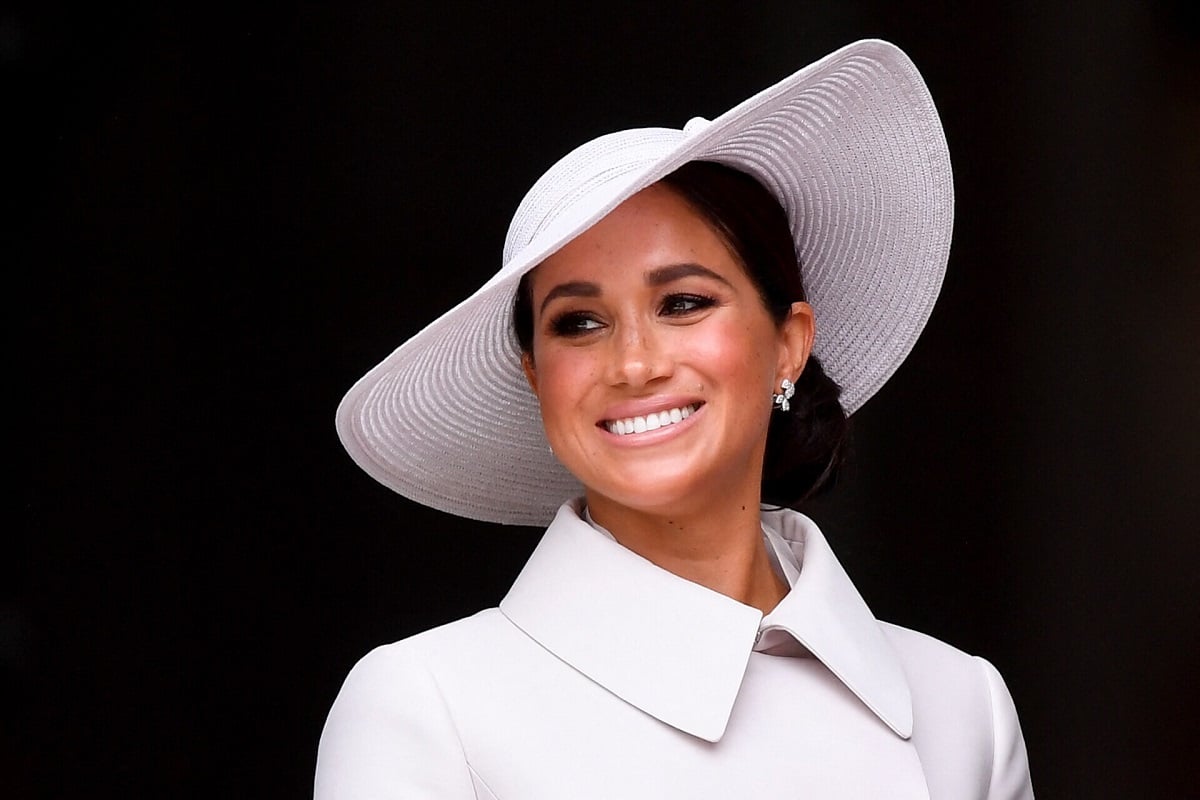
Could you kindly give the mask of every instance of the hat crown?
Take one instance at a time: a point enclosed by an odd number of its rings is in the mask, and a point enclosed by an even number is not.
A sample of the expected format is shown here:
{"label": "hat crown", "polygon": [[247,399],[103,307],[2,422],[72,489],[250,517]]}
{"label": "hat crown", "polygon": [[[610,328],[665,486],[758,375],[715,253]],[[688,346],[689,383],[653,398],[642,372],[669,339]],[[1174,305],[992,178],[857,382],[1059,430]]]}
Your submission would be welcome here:
{"label": "hat crown", "polygon": [[508,229],[503,254],[503,264],[507,266],[532,244],[559,231],[572,230],[587,219],[610,211],[604,203],[614,195],[614,185],[633,182],[660,162],[662,158],[682,141],[685,135],[682,130],[667,128],[640,128],[618,131],[595,138],[575,148],[558,161],[537,180],[519,204]]}

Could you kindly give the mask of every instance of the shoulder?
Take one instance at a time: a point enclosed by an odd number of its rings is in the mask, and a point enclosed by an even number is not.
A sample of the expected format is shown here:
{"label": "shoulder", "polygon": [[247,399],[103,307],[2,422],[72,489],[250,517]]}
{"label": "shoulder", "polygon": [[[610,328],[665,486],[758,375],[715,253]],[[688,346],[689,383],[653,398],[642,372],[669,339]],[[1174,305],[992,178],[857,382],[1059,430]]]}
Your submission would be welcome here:
{"label": "shoulder", "polygon": [[439,662],[447,656],[454,657],[462,655],[464,651],[481,650],[494,646],[510,637],[513,626],[497,608],[490,608],[464,618],[429,629],[400,640],[374,648],[361,659],[354,669],[373,670],[410,669],[421,663]]}
{"label": "shoulder", "polygon": [[446,690],[484,674],[490,663],[526,639],[498,609],[492,608],[462,619],[433,628],[395,642],[376,647],[360,659],[349,672],[335,702],[334,714],[344,706],[362,705],[379,710],[395,709],[411,716],[420,712],[451,711],[455,692]]}
{"label": "shoulder", "polygon": [[418,794],[436,789],[433,797],[475,797],[476,780],[465,757],[456,711],[443,686],[447,674],[482,669],[487,662],[483,655],[496,640],[509,636],[507,622],[495,608],[369,651],[350,671],[330,711],[320,741],[316,779],[316,797],[400,797],[419,789]]}
{"label": "shoulder", "polygon": [[928,635],[887,623],[880,624],[902,662],[911,691],[914,717],[914,740],[933,782],[937,782],[938,765],[973,761],[977,795],[992,798],[1032,798],[1028,762],[1015,706],[1006,685],[996,668],[984,658],[971,655]]}
{"label": "shoulder", "polygon": [[906,667],[917,673],[909,678],[928,674],[932,672],[939,673],[940,679],[951,678],[969,679],[975,677],[978,670],[977,658],[945,642],[923,633],[887,622],[880,622],[880,626]]}
{"label": "shoulder", "polygon": [[879,623],[899,656],[914,694],[914,702],[940,700],[940,704],[952,704],[962,713],[986,715],[989,719],[1012,709],[1012,700],[1002,678],[994,666],[984,658],[972,655],[926,634],[888,623]]}

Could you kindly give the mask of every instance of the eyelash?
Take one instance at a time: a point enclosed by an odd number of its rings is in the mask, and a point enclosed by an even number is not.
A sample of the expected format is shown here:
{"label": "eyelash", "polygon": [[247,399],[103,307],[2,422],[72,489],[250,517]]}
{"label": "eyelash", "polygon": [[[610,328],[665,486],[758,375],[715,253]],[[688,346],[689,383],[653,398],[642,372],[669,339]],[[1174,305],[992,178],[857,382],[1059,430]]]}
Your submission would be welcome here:
{"label": "eyelash", "polygon": [[588,313],[571,311],[555,317],[551,322],[550,329],[556,336],[569,337],[580,336],[590,332],[596,328],[586,328],[580,327],[583,323],[592,322],[597,322],[594,316]]}
{"label": "eyelash", "polygon": [[[550,328],[554,335],[567,337],[582,336],[602,325],[594,314],[589,312],[577,311],[567,311],[553,318],[550,324]],[[669,317],[681,317],[708,308],[716,304],[716,298],[707,295],[688,293],[676,293],[665,296],[660,307],[660,314]],[[582,325],[588,323],[596,323],[596,327],[583,328]],[[683,305],[691,306],[686,308],[679,308]]]}
{"label": "eyelash", "polygon": [[692,304],[692,307],[681,311],[675,312],[672,316],[685,314],[706,309],[716,304],[716,299],[712,296],[690,293],[675,293],[667,296],[664,300],[662,307],[664,310],[670,306],[682,303],[687,303]]}

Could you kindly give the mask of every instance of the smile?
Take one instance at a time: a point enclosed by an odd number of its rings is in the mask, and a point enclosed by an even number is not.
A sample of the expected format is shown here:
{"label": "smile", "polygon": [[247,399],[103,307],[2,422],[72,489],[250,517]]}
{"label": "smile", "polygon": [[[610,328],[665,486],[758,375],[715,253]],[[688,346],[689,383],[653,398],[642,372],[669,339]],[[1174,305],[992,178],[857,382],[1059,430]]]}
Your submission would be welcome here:
{"label": "smile", "polygon": [[699,404],[695,403],[680,407],[674,408],[643,416],[637,416],[616,420],[604,421],[604,426],[609,432],[621,436],[642,433],[681,422],[686,419],[699,408]]}

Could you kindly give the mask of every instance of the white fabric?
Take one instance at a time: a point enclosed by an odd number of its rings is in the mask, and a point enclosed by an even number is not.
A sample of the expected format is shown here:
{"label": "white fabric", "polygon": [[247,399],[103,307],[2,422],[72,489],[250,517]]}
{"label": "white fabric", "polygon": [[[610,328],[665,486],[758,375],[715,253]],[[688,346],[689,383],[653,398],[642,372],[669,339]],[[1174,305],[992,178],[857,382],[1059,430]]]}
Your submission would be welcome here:
{"label": "white fabric", "polygon": [[807,294],[816,314],[815,354],[842,389],[841,404],[851,414],[887,381],[913,347],[930,314],[944,277],[953,226],[954,191],[949,154],[938,114],[923,79],[907,55],[886,41],[866,40],[849,45],[755,95],[711,121],[693,120],[685,129],[643,128],[608,134],[581,145],[549,169],[528,192],[511,222],[501,269],[480,289],[399,347],[353,386],[343,399],[336,414],[339,437],[353,460],[376,480],[418,503],[461,516],[507,524],[546,525],[563,499],[581,493],[579,484],[554,458],[545,442],[537,402],[523,375],[511,316],[518,279],[637,192],[693,160],[719,162],[752,175],[778,199],[789,220]]}
{"label": "white fabric", "polygon": [[[773,569],[788,588],[795,586],[800,574],[799,555],[802,549],[799,545],[794,551],[784,539],[764,521],[762,525],[763,540]],[[763,617],[760,623],[753,650],[778,656],[801,657],[810,655],[805,647],[790,635],[786,629],[775,625],[774,610]],[[613,534],[594,520],[585,506],[581,516],[591,527],[612,541],[617,541]]]}
{"label": "white fabric", "polygon": [[373,651],[352,670],[332,709],[321,740],[315,787],[316,800],[391,800],[401,798],[548,800],[603,798],[904,798],[1016,800],[1032,797],[1024,745],[1011,699],[994,667],[923,635],[874,620],[812,521],[792,511],[765,515],[767,527],[803,554],[799,578],[771,616],[774,624],[805,644],[814,658],[780,658],[751,651],[763,616],[756,610],[666,572],[593,530],[570,503],[562,508],[501,606]]}

